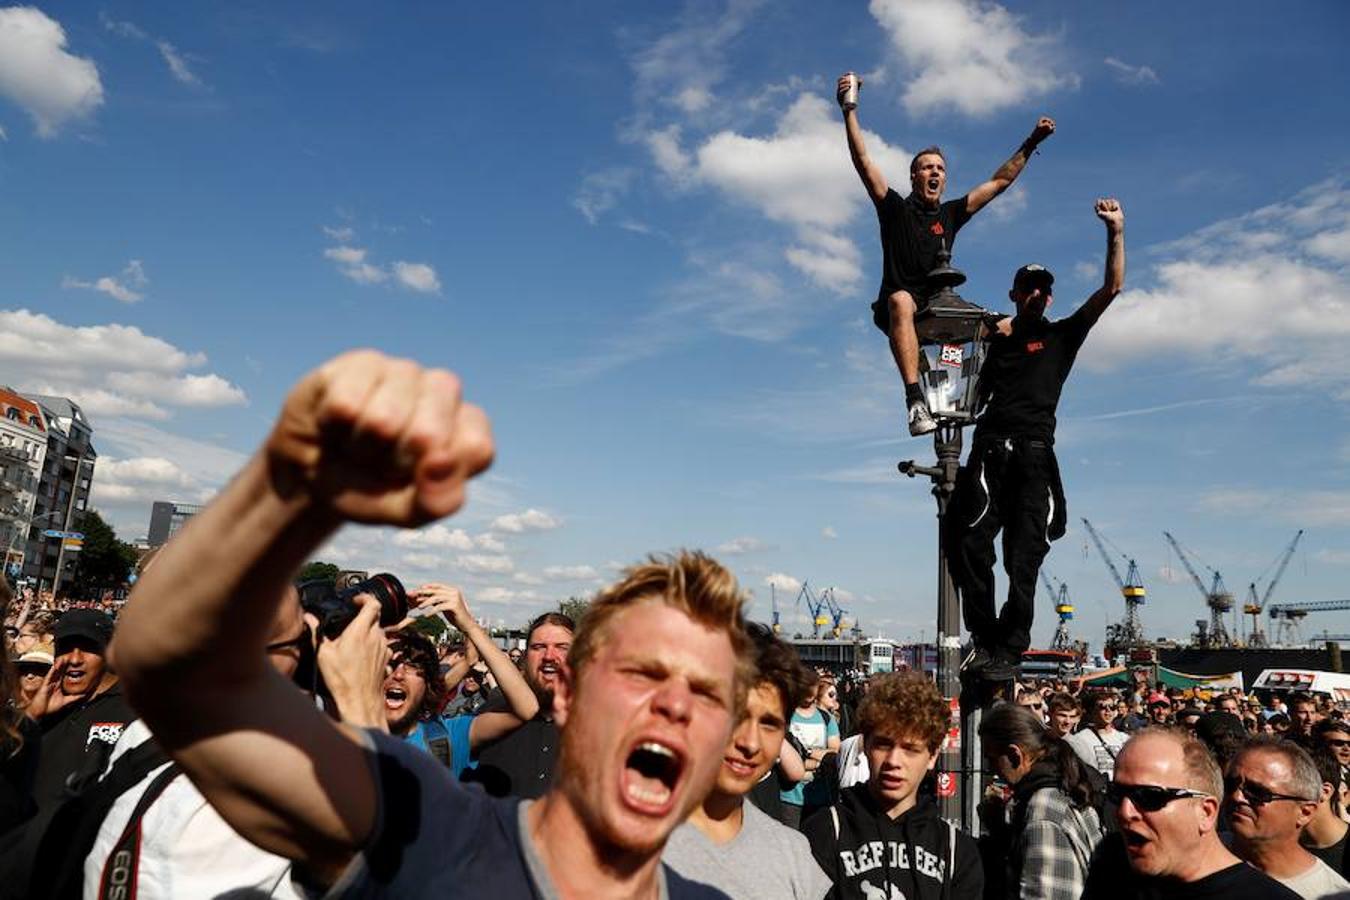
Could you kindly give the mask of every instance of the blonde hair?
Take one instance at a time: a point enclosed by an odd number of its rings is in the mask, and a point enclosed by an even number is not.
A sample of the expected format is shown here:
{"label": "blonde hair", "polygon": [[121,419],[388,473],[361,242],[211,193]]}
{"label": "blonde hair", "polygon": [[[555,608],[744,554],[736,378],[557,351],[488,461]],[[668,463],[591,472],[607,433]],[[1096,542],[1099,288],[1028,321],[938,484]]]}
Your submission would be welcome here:
{"label": "blonde hair", "polygon": [[717,561],[699,551],[681,551],[673,556],[650,556],[646,562],[627,569],[620,581],[601,590],[591,602],[579,625],[568,655],[568,662],[576,682],[607,637],[607,626],[622,611],[640,602],[653,601],[680,611],[702,626],[727,633],[736,661],[733,689],[733,711],[743,710],[747,691],[755,676],[755,655],[744,620],[745,595],[732,574]]}

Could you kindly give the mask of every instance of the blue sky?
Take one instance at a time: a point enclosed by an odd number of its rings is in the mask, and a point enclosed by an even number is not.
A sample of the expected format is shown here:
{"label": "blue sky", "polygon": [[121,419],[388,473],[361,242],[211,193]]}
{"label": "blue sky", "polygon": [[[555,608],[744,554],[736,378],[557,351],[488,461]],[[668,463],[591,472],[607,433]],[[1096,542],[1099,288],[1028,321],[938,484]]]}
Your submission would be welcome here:
{"label": "blue sky", "polygon": [[[734,566],[766,619],[774,583],[791,630],[796,583],[831,586],[870,633],[933,636],[935,526],[926,487],[894,473],[897,459],[931,459],[931,443],[903,437],[899,383],[868,309],[880,277],[875,218],[849,163],[832,84],[842,70],[865,72],[860,114],[873,154],[898,187],[912,151],[936,141],[947,151],[952,198],[992,173],[1045,113],[1060,125],[1015,187],[967,226],[955,248],[968,299],[1002,310],[1012,270],[1035,259],[1057,272],[1055,315],[1073,309],[1100,281],[1104,239],[1091,201],[1114,193],[1127,211],[1128,289],[1087,342],[1060,406],[1059,444],[1072,524],[1046,563],[1077,600],[1076,630],[1096,644],[1121,601],[1077,519],[1084,515],[1139,562],[1149,589],[1146,631],[1183,637],[1205,610],[1160,534],[1168,528],[1241,595],[1301,527],[1308,530],[1274,601],[1350,599],[1350,356],[1350,126],[1345,115],[1350,7],[1310,2],[1274,25],[1268,5],[1081,4],[879,0],[841,4],[723,0],[682,4],[333,4],[303,9],[244,3],[0,7],[0,382],[72,395],[97,427],[96,503],[128,539],[144,535],[152,499],[199,500],[217,489],[264,434],[289,384],[341,349],[363,344],[457,370],[494,421],[499,459],[458,518],[415,534],[348,529],[322,555],[346,565],[463,583],[480,615],[515,623],[566,595],[585,593],[646,552],[702,546]],[[1305,631],[1350,630],[1350,612],[1309,618]],[[1055,619],[1043,595],[1033,636],[1047,642]]]}

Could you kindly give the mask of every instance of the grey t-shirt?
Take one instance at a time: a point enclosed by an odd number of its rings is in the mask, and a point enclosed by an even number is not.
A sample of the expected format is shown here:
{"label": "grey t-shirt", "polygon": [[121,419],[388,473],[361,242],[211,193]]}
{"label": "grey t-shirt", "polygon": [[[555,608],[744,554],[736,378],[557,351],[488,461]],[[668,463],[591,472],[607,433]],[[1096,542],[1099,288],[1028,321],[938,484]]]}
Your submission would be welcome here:
{"label": "grey t-shirt", "polygon": [[1342,900],[1350,897],[1350,883],[1322,860],[1317,859],[1315,864],[1306,871],[1294,877],[1276,879],[1306,900]]}
{"label": "grey t-shirt", "polygon": [[[435,758],[418,747],[380,732],[364,731],[378,798],[377,820],[369,841],[327,891],[305,884],[302,872],[293,875],[293,883],[310,897],[337,898],[492,898],[499,900],[559,900],[560,896],[532,842],[526,816],[530,801],[490,797],[477,785],[463,785]],[[704,885],[693,884],[663,866],[658,870],[659,900],[729,900],[722,893]]]}
{"label": "grey t-shirt", "polygon": [[1113,776],[1115,759],[1124,745],[1129,739],[1129,735],[1114,729],[1108,732],[1085,728],[1075,733],[1068,735],[1064,740],[1084,763],[1092,766],[1109,779]]}
{"label": "grey t-shirt", "polygon": [[724,844],[716,844],[690,823],[685,823],[673,832],[662,855],[665,864],[691,881],[712,885],[737,900],[820,900],[830,891],[832,884],[812,855],[809,843],[802,834],[780,824],[748,802],[743,804],[744,818],[740,834]]}

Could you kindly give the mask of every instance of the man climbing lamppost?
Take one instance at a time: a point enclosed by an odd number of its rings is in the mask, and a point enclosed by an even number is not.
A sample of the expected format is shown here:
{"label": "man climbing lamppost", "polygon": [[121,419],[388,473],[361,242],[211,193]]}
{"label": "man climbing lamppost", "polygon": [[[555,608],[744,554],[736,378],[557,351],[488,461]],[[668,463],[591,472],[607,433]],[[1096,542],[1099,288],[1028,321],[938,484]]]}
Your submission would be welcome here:
{"label": "man climbing lamppost", "polygon": [[[1094,210],[1107,228],[1107,246],[1104,282],[1071,316],[1052,322],[1043,316],[1052,301],[1053,274],[1038,264],[1025,265],[1016,272],[1010,296],[1017,315],[1000,320],[987,336],[988,350],[976,387],[980,411],[968,460],[959,474],[949,513],[945,518],[952,568],[972,646],[963,668],[964,675],[997,682],[1013,678],[1022,653],[1029,645],[1038,572],[1051,542],[1065,533],[1066,511],[1058,467],[1053,450],[1056,409],[1065,380],[1090,330],[1123,287],[1125,266],[1123,212],[1115,198],[1098,199]],[[994,604],[994,538],[1002,530],[1003,564],[1009,580],[1008,599],[996,616]]]}
{"label": "man climbing lamppost", "polygon": [[1040,143],[1055,131],[1054,120],[1041,116],[1034,129],[1013,154],[990,178],[956,200],[941,202],[947,179],[945,157],[938,146],[927,147],[915,155],[910,165],[911,193],[905,199],[889,186],[885,176],[868,155],[856,110],[861,78],[850,71],[839,78],[836,95],[842,109],[851,160],[878,214],[883,255],[883,273],[879,296],[872,306],[874,324],[888,336],[891,350],[905,386],[910,435],[930,434],[938,427],[919,387],[919,348],[914,322],[915,314],[926,307],[931,291],[926,277],[937,265],[937,253],[944,248],[950,250],[959,229],[987,204],[1013,184]]}

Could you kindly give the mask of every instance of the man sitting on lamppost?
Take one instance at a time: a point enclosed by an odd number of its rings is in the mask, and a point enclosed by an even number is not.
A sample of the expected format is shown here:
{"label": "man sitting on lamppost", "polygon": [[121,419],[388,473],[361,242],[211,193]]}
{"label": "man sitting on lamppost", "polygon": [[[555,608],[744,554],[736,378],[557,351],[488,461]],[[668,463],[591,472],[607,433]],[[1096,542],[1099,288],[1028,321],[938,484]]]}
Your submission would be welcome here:
{"label": "man sitting on lamppost", "polygon": [[[1107,242],[1104,282],[1071,316],[1052,322],[1043,315],[1052,301],[1053,275],[1041,265],[1028,264],[1017,270],[1009,296],[1017,309],[1015,317],[1002,319],[988,335],[989,349],[976,386],[979,413],[969,459],[959,475],[951,508],[945,519],[952,558],[952,575],[960,594],[965,624],[973,642],[962,671],[991,682],[1013,679],[1022,652],[1029,646],[1034,596],[1040,566],[1051,543],[1065,532],[1066,510],[1053,444],[1059,396],[1080,348],[1089,331],[1124,286],[1123,210],[1115,199],[1098,199],[1094,212],[1106,224]],[[1003,564],[1009,579],[1008,599],[996,616],[994,602],[994,538],[1002,530]]]}

